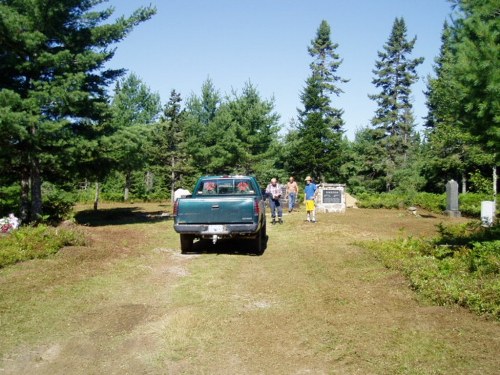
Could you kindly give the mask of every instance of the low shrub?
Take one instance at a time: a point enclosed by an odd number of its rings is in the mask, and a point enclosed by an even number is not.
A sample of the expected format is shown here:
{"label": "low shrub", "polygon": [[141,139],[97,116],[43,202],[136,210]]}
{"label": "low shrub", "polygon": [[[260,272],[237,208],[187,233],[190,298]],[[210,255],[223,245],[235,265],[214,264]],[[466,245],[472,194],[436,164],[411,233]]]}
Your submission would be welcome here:
{"label": "low shrub", "polygon": [[361,208],[371,208],[376,209],[381,208],[392,209],[403,208],[405,205],[405,196],[393,193],[363,193],[356,197],[358,201],[357,206]]}
{"label": "low shrub", "polygon": [[471,193],[467,193],[465,194],[459,194],[459,209],[462,215],[469,217],[480,217],[481,209],[481,201],[489,201],[493,200],[492,195],[485,194]]}
{"label": "low shrub", "polygon": [[446,194],[436,194],[421,192],[416,194],[415,199],[413,205],[432,212],[439,213],[443,212],[446,208]]}
{"label": "low shrub", "polygon": [[64,190],[50,183],[44,182],[42,186],[43,204],[43,212],[45,220],[46,220],[52,223],[58,223],[67,218],[76,202],[77,198],[75,194]]}
{"label": "low shrub", "polygon": [[[391,209],[406,208],[412,206],[416,206],[429,211],[437,213],[443,213],[446,209],[446,194],[436,194],[421,192],[411,195],[411,196],[392,192],[390,193],[363,193],[356,196],[358,201],[357,205],[361,208],[380,208]],[[479,218],[481,209],[481,201],[490,200],[493,198],[487,194],[467,193],[459,195],[459,210],[463,216]]]}
{"label": "low shrub", "polygon": [[35,227],[22,227],[15,231],[7,235],[0,236],[0,268],[10,264],[31,259],[44,258],[57,252],[65,246],[81,246],[85,244],[85,239],[83,233],[76,228],[70,228],[52,227],[45,225],[40,225]]}
{"label": "low shrub", "polygon": [[399,270],[407,276],[412,287],[424,297],[440,305],[457,304],[468,308],[476,313],[493,317],[500,320],[500,224],[490,228],[483,228],[477,223],[445,227],[440,225],[438,229],[440,234],[437,238],[431,240],[410,238],[379,242],[364,242],[359,244],[368,249],[389,268]]}

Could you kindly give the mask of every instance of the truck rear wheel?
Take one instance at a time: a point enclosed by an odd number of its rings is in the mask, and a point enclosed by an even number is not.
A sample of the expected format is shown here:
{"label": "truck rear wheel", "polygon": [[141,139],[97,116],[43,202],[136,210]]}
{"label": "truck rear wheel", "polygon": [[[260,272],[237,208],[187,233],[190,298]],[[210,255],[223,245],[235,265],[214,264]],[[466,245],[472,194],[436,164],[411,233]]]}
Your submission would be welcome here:
{"label": "truck rear wheel", "polygon": [[181,253],[184,254],[192,251],[193,245],[194,236],[187,234],[180,234],[180,237]]}
{"label": "truck rear wheel", "polygon": [[265,227],[262,227],[259,231],[255,239],[254,238],[254,243],[255,253],[259,255],[263,254],[264,248],[264,243],[266,234],[264,233],[266,232]]}

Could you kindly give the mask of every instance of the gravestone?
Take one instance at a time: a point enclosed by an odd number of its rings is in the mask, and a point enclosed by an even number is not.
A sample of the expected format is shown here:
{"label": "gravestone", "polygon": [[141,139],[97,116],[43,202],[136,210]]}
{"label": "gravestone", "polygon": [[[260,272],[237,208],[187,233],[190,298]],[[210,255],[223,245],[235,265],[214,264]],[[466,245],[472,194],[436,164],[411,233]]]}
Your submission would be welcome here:
{"label": "gravestone", "polygon": [[282,185],[281,190],[281,200],[284,205],[287,205],[288,203],[288,199],[286,197],[286,186],[284,185]]}
{"label": "gravestone", "polygon": [[490,227],[494,224],[495,218],[495,202],[493,201],[482,201],[481,204],[481,221],[483,226],[486,227]]}
{"label": "gravestone", "polygon": [[340,213],[344,213],[346,209],[345,190],[345,184],[337,184],[323,183],[318,186],[317,207],[317,211],[326,213],[331,212]]}
{"label": "gravestone", "polygon": [[450,180],[446,185],[446,190],[447,204],[445,213],[451,217],[460,217],[461,215],[459,210],[458,195],[459,197],[458,188],[458,184],[455,180]]}

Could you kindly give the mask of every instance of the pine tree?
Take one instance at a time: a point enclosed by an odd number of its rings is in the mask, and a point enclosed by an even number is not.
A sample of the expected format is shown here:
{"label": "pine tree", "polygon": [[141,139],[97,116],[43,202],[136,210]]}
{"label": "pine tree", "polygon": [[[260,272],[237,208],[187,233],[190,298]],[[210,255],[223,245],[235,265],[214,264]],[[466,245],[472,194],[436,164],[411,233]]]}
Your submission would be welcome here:
{"label": "pine tree", "polygon": [[492,0],[456,0],[455,2],[461,12],[461,16],[454,25],[455,39],[453,46],[456,58],[452,73],[455,81],[459,85],[458,98],[454,109],[462,120],[462,126],[472,134],[478,136],[481,142],[495,157],[497,164],[500,160],[499,146],[500,142],[500,100],[499,96],[500,86],[500,21],[498,1]]}
{"label": "pine tree", "polygon": [[477,138],[479,143],[492,158],[491,166],[493,171],[492,176],[493,184],[493,194],[495,203],[498,186],[497,168],[500,162],[500,101],[499,97],[500,85],[500,22],[498,1],[492,0],[454,0],[455,4],[461,13],[454,26],[455,38],[454,48],[456,60],[453,69],[453,75],[460,88],[457,104],[454,108],[462,120],[461,125],[464,129]]}
{"label": "pine tree", "polygon": [[244,86],[241,95],[234,91],[232,96],[227,103],[227,107],[239,144],[238,159],[235,166],[234,171],[243,174],[254,174],[261,169],[262,162],[267,164],[266,160],[273,157],[273,145],[277,139],[279,115],[274,112],[274,100],[263,100],[255,87],[251,82],[247,82]]}
{"label": "pine tree", "polygon": [[128,201],[132,183],[132,173],[140,170],[146,165],[147,157],[145,150],[150,141],[151,127],[161,110],[159,94],[155,93],[135,74],[131,74],[116,84],[115,92],[111,106],[112,117],[110,123],[115,132],[109,137],[108,142],[110,146],[110,156],[114,163],[114,169],[123,173],[125,177],[124,190],[124,201]]}
{"label": "pine tree", "polygon": [[439,56],[435,60],[434,70],[435,77],[428,77],[427,104],[429,110],[426,123],[426,133],[425,155],[426,161],[424,172],[428,180],[427,191],[444,191],[445,185],[449,179],[462,180],[462,191],[467,192],[467,175],[479,169],[483,169],[485,164],[493,162],[478,143],[475,137],[461,126],[462,118],[458,109],[461,88],[454,75],[455,56],[453,46],[453,29],[445,22],[442,34],[442,43]]}
{"label": "pine tree", "polygon": [[189,166],[190,162],[187,147],[187,118],[186,113],[181,104],[182,100],[181,95],[172,89],[168,103],[165,105],[163,113],[153,132],[153,141],[151,145],[150,152],[155,163],[159,165],[159,170],[167,175],[166,179],[170,184],[170,191],[171,197],[173,200],[175,188],[177,188],[191,185],[191,181],[188,176],[192,174]]}
{"label": "pine tree", "polygon": [[375,64],[373,84],[380,89],[380,93],[368,96],[378,104],[375,115],[371,122],[373,128],[376,132],[379,139],[380,158],[384,161],[386,174],[386,191],[394,189],[396,183],[394,176],[398,170],[405,167],[409,158],[408,154],[415,145],[415,126],[411,100],[411,86],[418,78],[416,67],[423,62],[423,58],[409,59],[417,38],[407,41],[407,31],[405,22],[403,18],[396,18],[388,41],[384,46],[382,52],[378,51],[378,59]]}
{"label": "pine tree", "polygon": [[137,25],[151,17],[156,11],[150,7],[140,8],[129,17],[121,17],[112,23],[105,23],[112,14],[112,8],[96,11],[92,9],[105,1],[101,0],[85,1],[37,1],[19,0],[0,3],[0,113],[1,157],[11,157],[15,162],[12,172],[18,176],[21,188],[21,218],[37,220],[42,216],[42,181],[48,177],[55,178],[69,169],[77,172],[80,160],[87,160],[94,151],[88,147],[96,146],[96,132],[102,119],[108,113],[106,87],[122,74],[123,70],[106,69],[105,64],[114,56],[113,44],[119,42]]}
{"label": "pine tree", "polygon": [[186,102],[187,129],[187,146],[188,152],[191,158],[192,167],[200,174],[206,174],[215,173],[214,166],[211,162],[210,152],[216,145],[218,141],[222,141],[223,131],[219,133],[219,129],[213,126],[213,122],[220,109],[222,101],[221,95],[209,78],[202,84],[201,91],[201,96],[191,95]]}
{"label": "pine tree", "polygon": [[341,163],[342,151],[342,138],[344,122],[342,118],[343,110],[331,106],[332,95],[338,96],[343,92],[338,85],[348,82],[336,74],[342,62],[336,51],[338,44],[332,42],[330,36],[330,26],[324,19],[318,28],[315,39],[311,41],[308,51],[313,60],[310,65],[311,75],[307,78],[305,87],[300,96],[303,107],[299,112],[299,116],[296,137],[291,137],[300,139],[300,146],[294,152],[294,159],[289,162],[290,172],[296,175],[312,174],[322,180],[338,177]]}
{"label": "pine tree", "polygon": [[188,99],[186,108],[188,140],[188,150],[193,169],[202,174],[256,174],[263,169],[272,150],[279,128],[278,123],[279,117],[274,111],[274,100],[263,100],[254,86],[249,82],[244,85],[241,95],[235,90],[223,99],[209,79],[203,84],[201,97],[193,96]]}

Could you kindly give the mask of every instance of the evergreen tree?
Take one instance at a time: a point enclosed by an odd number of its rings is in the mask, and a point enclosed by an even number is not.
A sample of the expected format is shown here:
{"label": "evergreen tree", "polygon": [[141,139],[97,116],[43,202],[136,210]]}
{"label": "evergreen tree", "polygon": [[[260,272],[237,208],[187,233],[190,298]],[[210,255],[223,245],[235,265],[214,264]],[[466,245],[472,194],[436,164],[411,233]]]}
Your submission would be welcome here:
{"label": "evergreen tree", "polygon": [[491,152],[498,165],[500,161],[499,147],[500,143],[500,51],[500,21],[498,0],[455,0],[454,2],[461,12],[461,16],[454,26],[455,38],[454,49],[456,58],[452,73],[459,88],[457,92],[458,97],[453,108],[460,117],[462,126],[473,135],[478,137],[480,142]]}
{"label": "evergreen tree", "polygon": [[150,140],[151,127],[161,110],[160,99],[158,93],[153,93],[145,83],[134,74],[131,74],[116,84],[115,93],[111,106],[112,116],[111,125],[115,131],[108,140],[110,151],[110,156],[114,163],[114,168],[125,175],[124,194],[124,201],[128,201],[132,182],[132,172],[141,170],[146,164],[147,160],[145,151]]}
{"label": "evergreen tree", "polygon": [[453,69],[453,75],[460,88],[457,104],[454,108],[462,120],[461,125],[464,129],[477,138],[479,143],[491,157],[493,194],[495,203],[498,189],[498,179],[497,169],[500,162],[500,100],[498,94],[500,90],[500,22],[498,1],[492,0],[455,0],[454,2],[461,14],[454,26],[455,38],[454,48],[456,60]]}
{"label": "evergreen tree", "polygon": [[456,109],[458,105],[461,88],[454,76],[455,57],[453,48],[453,29],[445,22],[442,35],[442,43],[439,56],[436,58],[434,67],[435,77],[428,77],[427,104],[429,110],[425,125],[427,126],[426,135],[424,173],[428,181],[426,191],[444,192],[446,182],[451,179],[462,180],[462,191],[467,192],[467,175],[479,169],[483,169],[485,165],[492,162],[491,157],[482,150],[475,137],[461,126],[462,117]]}
{"label": "evergreen tree", "polygon": [[107,112],[106,87],[124,71],[106,69],[105,64],[114,56],[114,49],[110,47],[124,38],[135,26],[151,17],[156,11],[150,7],[140,8],[129,17],[121,17],[112,23],[105,23],[113,13],[111,8],[94,12],[93,7],[105,2],[101,0],[85,1],[19,1],[0,1],[0,143],[2,162],[9,157],[14,161],[12,172],[16,174],[21,186],[21,216],[22,220],[39,219],[42,213],[42,180],[62,174],[67,170],[79,170],[80,160],[86,161],[95,152],[91,149],[96,146],[96,131],[100,130],[98,125]]}
{"label": "evergreen tree", "polygon": [[354,141],[351,146],[352,150],[351,158],[352,168],[352,172],[348,180],[349,188],[353,193],[374,192],[384,191],[386,186],[387,165],[384,159],[380,157],[383,151],[380,146],[382,140],[384,136],[380,131],[366,127],[356,132]]}
{"label": "evergreen tree", "polygon": [[169,181],[171,198],[173,199],[175,188],[188,186],[192,185],[192,180],[190,179],[191,171],[189,164],[190,161],[187,148],[187,128],[186,111],[182,109],[182,100],[181,95],[172,89],[168,103],[165,105],[163,113],[153,132],[153,139],[150,152],[155,163],[159,164],[159,170],[166,174],[166,180]]}
{"label": "evergreen tree", "polygon": [[274,111],[274,100],[263,100],[257,90],[250,82],[245,85],[240,95],[235,91],[223,99],[209,79],[203,84],[201,97],[192,96],[188,101],[186,108],[188,127],[188,152],[191,158],[193,169],[197,169],[200,174],[258,174],[269,165],[268,160],[272,152],[279,128],[278,122],[279,117]]}
{"label": "evergreen tree", "polygon": [[388,41],[384,46],[382,52],[378,52],[378,59],[375,64],[373,84],[380,89],[380,93],[368,96],[378,104],[375,115],[371,122],[372,126],[375,131],[381,159],[385,165],[386,177],[386,191],[394,189],[396,183],[394,177],[398,170],[406,167],[410,156],[409,154],[416,145],[416,139],[414,117],[412,112],[411,95],[411,86],[418,78],[416,71],[416,67],[423,62],[423,58],[409,59],[415,43],[416,37],[408,42],[406,35],[407,31],[404,18],[396,18]]}
{"label": "evergreen tree", "polygon": [[151,124],[156,121],[161,110],[160,98],[158,93],[153,92],[136,74],[132,73],[115,85],[115,93],[111,104],[112,110],[112,125],[118,128],[126,127],[141,124]]}
{"label": "evergreen tree", "polygon": [[244,174],[254,174],[263,169],[262,164],[267,165],[267,159],[273,159],[275,149],[273,146],[277,139],[279,115],[274,112],[274,100],[263,100],[255,87],[249,81],[244,87],[240,96],[235,91],[227,103],[228,108],[236,133],[236,137],[239,142],[238,160],[236,162],[235,171]]}
{"label": "evergreen tree", "polygon": [[214,173],[213,166],[210,162],[210,154],[209,149],[214,147],[217,143],[220,136],[216,128],[212,130],[213,126],[212,123],[218,112],[222,102],[221,95],[214,85],[211,79],[207,79],[202,85],[200,98],[194,94],[189,97],[186,103],[187,129],[187,149],[192,161],[192,167],[199,174],[207,174]]}
{"label": "evergreen tree", "polygon": [[336,51],[338,44],[332,42],[330,36],[330,26],[324,19],[318,28],[315,39],[311,41],[308,51],[313,60],[310,65],[311,75],[307,78],[305,87],[300,96],[303,107],[299,112],[299,117],[297,127],[297,133],[288,139],[300,139],[300,146],[294,150],[294,158],[289,161],[289,171],[296,176],[311,174],[322,180],[334,178],[339,176],[339,170],[342,163],[342,135],[344,122],[342,118],[343,110],[332,107],[331,102],[331,95],[339,95],[343,92],[338,85],[347,81],[336,74],[342,62]]}

